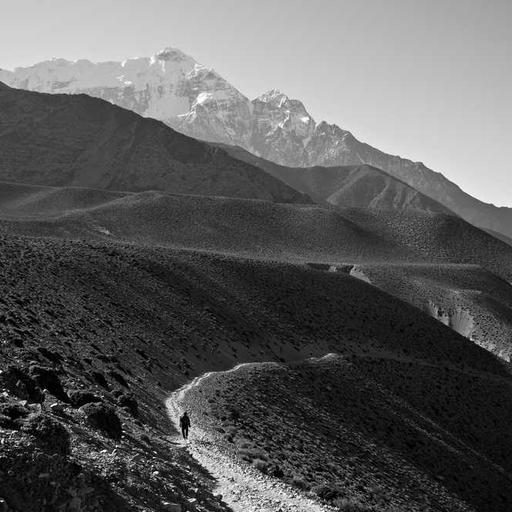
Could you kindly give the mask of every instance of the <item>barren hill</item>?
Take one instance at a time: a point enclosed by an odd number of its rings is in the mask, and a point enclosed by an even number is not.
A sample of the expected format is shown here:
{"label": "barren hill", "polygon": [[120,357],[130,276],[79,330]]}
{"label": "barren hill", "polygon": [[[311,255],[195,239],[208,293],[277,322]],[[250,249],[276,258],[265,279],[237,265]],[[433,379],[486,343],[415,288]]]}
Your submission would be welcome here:
{"label": "barren hill", "polygon": [[358,354],[344,353],[287,365],[266,363],[244,366],[231,372],[215,373],[199,382],[186,393],[180,404],[194,416],[206,443],[202,455],[205,460],[219,450],[238,461],[239,466],[248,465],[300,489],[305,490],[342,510],[370,511],[393,510],[422,511],[508,511],[512,500],[510,454],[512,446],[509,424],[511,420],[511,381],[466,367],[428,361],[418,355],[412,345],[406,355],[392,351],[385,354],[364,350]]}
{"label": "barren hill", "polygon": [[383,262],[450,263],[478,265],[512,282],[512,247],[457,217],[441,213],[414,211],[397,212],[350,208],[321,207],[317,205],[277,204],[268,201],[166,194],[157,192],[125,193],[75,188],[38,187],[0,182],[0,224],[7,232],[70,238],[87,238],[210,251],[252,257],[290,261],[337,263]]}
{"label": "barren hill", "polygon": [[[164,511],[163,502],[185,503],[191,497],[208,510],[222,510],[222,504],[213,498],[206,478],[194,463],[173,446],[163,404],[164,397],[186,380],[209,369],[226,369],[242,361],[290,361],[334,351],[381,351],[415,355],[435,364],[468,367],[471,371],[490,373],[508,381],[508,368],[495,357],[422,312],[344,273],[325,273],[304,265],[278,264],[115,243],[74,241],[3,235],[0,240],[1,275],[3,280],[0,362],[0,384],[6,392],[0,399],[0,435],[5,439],[1,458],[2,497],[16,510],[37,511],[44,499],[66,504],[77,494],[83,510],[93,510],[100,502],[102,510],[134,510],[141,507]],[[43,432],[53,432],[54,444],[46,444]],[[41,485],[33,485],[40,473],[48,473]],[[120,426],[108,415],[109,410],[121,419]],[[58,490],[50,483],[59,480]]]}
{"label": "barren hill", "polygon": [[256,156],[249,152],[239,147],[225,145],[218,145],[234,157],[265,170],[270,174],[286,183],[295,189],[303,192],[320,202],[345,207],[354,207],[401,211],[415,210],[440,213],[453,214],[448,208],[418,191],[404,182],[381,170],[369,165],[351,165],[328,167],[286,167]]}
{"label": "barren hill", "polygon": [[478,266],[470,265],[449,265],[393,264],[358,264],[353,267],[350,274],[360,278],[385,291],[410,303],[488,350],[509,361],[512,359],[512,286],[505,280]]}

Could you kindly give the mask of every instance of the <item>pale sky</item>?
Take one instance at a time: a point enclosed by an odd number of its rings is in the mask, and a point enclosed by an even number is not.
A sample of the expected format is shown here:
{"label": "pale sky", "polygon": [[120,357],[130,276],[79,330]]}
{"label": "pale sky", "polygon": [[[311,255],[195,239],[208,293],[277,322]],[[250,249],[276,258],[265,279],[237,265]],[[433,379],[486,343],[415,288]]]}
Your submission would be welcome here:
{"label": "pale sky", "polygon": [[149,56],[165,46],[175,46],[205,65],[212,67],[251,99],[270,88],[278,88],[290,96],[302,100],[315,119],[333,122],[353,132],[356,137],[386,152],[421,161],[431,168],[444,174],[473,196],[498,205],[512,205],[512,0],[0,0],[0,68],[11,69],[55,57],[71,59],[120,60],[135,56]]}

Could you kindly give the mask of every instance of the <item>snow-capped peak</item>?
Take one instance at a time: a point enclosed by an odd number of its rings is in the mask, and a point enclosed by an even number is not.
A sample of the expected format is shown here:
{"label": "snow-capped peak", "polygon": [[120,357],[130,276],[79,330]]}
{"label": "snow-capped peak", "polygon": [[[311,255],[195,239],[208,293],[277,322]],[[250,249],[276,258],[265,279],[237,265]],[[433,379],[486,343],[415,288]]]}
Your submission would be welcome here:
{"label": "snow-capped peak", "polygon": [[72,93],[84,93],[101,98],[143,115],[161,120],[176,129],[200,139],[235,144],[267,156],[272,147],[279,147],[293,155],[293,163],[298,164],[306,158],[304,152],[315,132],[316,123],[299,100],[293,99],[278,89],[272,89],[251,101],[213,70],[205,67],[177,48],[168,45],[150,57],[135,57],[119,62],[102,62],[96,63],[83,59],[72,61],[57,59],[43,62],[27,68],[19,68],[12,72],[0,72],[0,77],[10,86],[45,92]]}
{"label": "snow-capped peak", "polygon": [[168,46],[157,52],[154,56],[155,59],[164,61],[168,61],[172,60],[177,61],[181,61],[190,60],[195,62],[193,58],[187,55],[179,49],[174,47]]}
{"label": "snow-capped peak", "polygon": [[289,100],[289,97],[278,89],[272,89],[268,91],[257,97],[254,101],[260,101],[264,103],[271,103],[275,105],[279,105]]}

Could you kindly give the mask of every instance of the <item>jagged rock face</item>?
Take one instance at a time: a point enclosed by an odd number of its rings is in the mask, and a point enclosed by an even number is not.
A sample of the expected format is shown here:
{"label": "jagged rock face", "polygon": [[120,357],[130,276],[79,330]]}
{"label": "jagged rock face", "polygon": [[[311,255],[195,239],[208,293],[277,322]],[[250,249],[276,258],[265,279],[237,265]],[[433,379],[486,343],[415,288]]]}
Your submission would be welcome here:
{"label": "jagged rock face", "polygon": [[444,205],[473,224],[512,237],[512,209],[496,207],[482,202],[468,195],[441,174],[433,171],[421,163],[390,155],[359,141],[349,132],[336,125],[323,122],[317,124],[300,101],[291,99],[277,90],[272,90],[251,101],[214,71],[203,66],[179,50],[172,48],[166,48],[150,58],[135,58],[120,62],[92,63],[84,59],[72,62],[61,59],[43,62],[28,68],[18,68],[13,72],[0,70],[0,80],[13,87],[53,93],[86,93],[106,100],[145,116],[162,120],[174,129],[203,140],[238,145],[257,155],[283,165],[294,167],[329,166],[368,164],[383,170]]}
{"label": "jagged rock face", "polygon": [[253,100],[253,122],[251,143],[250,147],[246,148],[258,155],[275,162],[284,162],[291,166],[303,166],[306,158],[305,144],[312,136],[315,130],[315,122],[300,101],[292,100],[277,90],[272,90]]}

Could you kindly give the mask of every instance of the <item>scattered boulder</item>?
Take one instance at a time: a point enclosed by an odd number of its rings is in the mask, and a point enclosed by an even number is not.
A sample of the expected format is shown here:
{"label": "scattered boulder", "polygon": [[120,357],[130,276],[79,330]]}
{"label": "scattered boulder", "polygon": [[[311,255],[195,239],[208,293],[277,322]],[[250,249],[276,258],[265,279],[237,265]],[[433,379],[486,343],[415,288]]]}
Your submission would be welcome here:
{"label": "scattered boulder", "polygon": [[53,369],[37,365],[32,365],[29,369],[29,375],[36,383],[40,389],[46,389],[55,397],[65,402],[69,402],[69,398],[63,388],[57,373]]}
{"label": "scattered boulder", "polygon": [[20,403],[2,403],[0,406],[0,426],[11,429],[18,429],[21,425],[21,421],[23,418],[27,417],[30,411],[24,406]]}
{"label": "scattered boulder", "polygon": [[119,418],[113,408],[101,403],[89,403],[82,406],[79,410],[85,415],[87,423],[94,428],[101,431],[109,437],[115,439],[119,439],[122,434],[122,426]]}
{"label": "scattered boulder", "polygon": [[132,393],[123,393],[117,398],[117,402],[120,407],[127,409],[130,414],[134,417],[138,417],[138,404]]}
{"label": "scattered boulder", "polygon": [[67,456],[70,452],[70,437],[68,432],[62,424],[47,414],[42,413],[40,414],[34,414],[28,417],[24,422],[22,429],[25,432],[34,436],[41,447],[47,450],[62,456]]}
{"label": "scattered boulder", "polygon": [[107,390],[109,390],[109,386],[103,374],[99,372],[93,371],[91,374],[92,379],[100,386]]}
{"label": "scattered boulder", "polygon": [[69,393],[69,400],[71,405],[76,408],[79,408],[89,403],[98,403],[102,402],[102,399],[93,393],[91,392],[79,390],[75,390],[70,392]]}
{"label": "scattered boulder", "polygon": [[8,390],[10,393],[19,398],[30,402],[41,403],[44,399],[44,395],[34,379],[29,375],[26,369],[12,365],[0,374],[0,385]]}
{"label": "scattered boulder", "polygon": [[114,379],[121,385],[124,387],[129,388],[129,385],[122,375],[112,370],[109,370],[108,372],[110,376]]}

